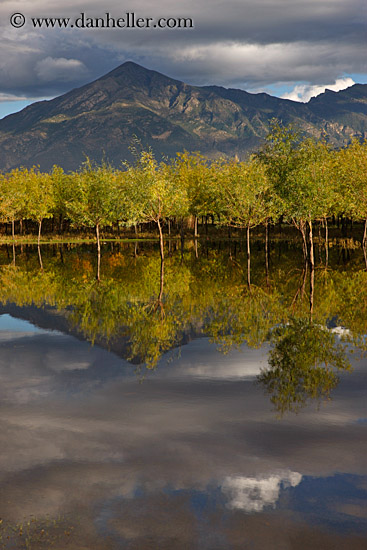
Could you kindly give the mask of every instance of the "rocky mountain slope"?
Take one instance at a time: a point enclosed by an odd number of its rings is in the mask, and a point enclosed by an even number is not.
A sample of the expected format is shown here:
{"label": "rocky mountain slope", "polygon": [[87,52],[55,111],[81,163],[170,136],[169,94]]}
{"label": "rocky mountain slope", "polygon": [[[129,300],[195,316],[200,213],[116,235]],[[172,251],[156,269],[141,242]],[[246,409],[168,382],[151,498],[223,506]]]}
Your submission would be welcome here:
{"label": "rocky mountain slope", "polygon": [[67,170],[76,170],[87,156],[99,163],[103,157],[118,167],[124,159],[131,159],[130,147],[135,136],[140,139],[144,148],[151,147],[157,156],[163,155],[174,156],[178,150],[200,151],[210,157],[238,155],[241,159],[261,143],[269,128],[269,122],[274,116],[286,124],[294,123],[307,134],[319,136],[325,131],[334,145],[340,146],[349,141],[352,136],[367,137],[367,85],[356,85],[337,93],[328,91],[304,104],[277,98],[264,93],[252,94],[244,91],[213,86],[195,87],[173,79],[130,62],[126,62],[101,78],[52,100],[38,102],[0,120],[0,170],[6,171],[19,166],[40,165],[42,170],[49,170],[55,163]]}

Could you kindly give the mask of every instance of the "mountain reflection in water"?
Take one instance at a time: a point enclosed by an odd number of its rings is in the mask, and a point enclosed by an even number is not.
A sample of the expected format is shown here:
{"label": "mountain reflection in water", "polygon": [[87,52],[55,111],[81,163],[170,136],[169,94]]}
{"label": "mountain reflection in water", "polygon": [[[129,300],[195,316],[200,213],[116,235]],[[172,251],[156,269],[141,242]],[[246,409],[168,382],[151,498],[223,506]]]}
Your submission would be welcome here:
{"label": "mountain reflection in water", "polygon": [[[1,254],[0,385],[2,428],[0,432],[0,514],[4,548],[27,548],[18,535],[21,524],[32,548],[79,548],[102,549],[177,549],[310,548],[367,548],[365,401],[366,376],[365,343],[367,277],[360,251],[354,251],[349,264],[340,266],[330,250],[328,270],[321,263],[312,275],[302,262],[299,249],[279,250],[278,245],[271,249],[268,274],[261,251],[253,255],[250,289],[247,284],[247,263],[241,250],[229,253],[228,243],[205,245],[198,251],[188,242],[183,256],[173,250],[162,267],[156,247],[140,244],[138,253],[127,245],[104,246],[100,282],[95,281],[95,260],[93,247],[43,247],[43,270],[39,269],[37,251],[29,248],[18,251],[16,265],[8,265],[5,249]],[[46,516],[57,523],[48,525]]]}

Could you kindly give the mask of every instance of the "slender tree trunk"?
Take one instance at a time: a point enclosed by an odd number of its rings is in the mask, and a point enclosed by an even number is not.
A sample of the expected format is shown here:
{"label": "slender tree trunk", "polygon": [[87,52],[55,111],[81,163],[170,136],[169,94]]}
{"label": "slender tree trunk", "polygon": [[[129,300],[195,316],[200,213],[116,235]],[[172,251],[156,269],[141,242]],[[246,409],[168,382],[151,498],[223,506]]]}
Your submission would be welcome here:
{"label": "slender tree trunk", "polygon": [[170,238],[171,234],[171,221],[169,217],[168,219],[168,235]]}
{"label": "slender tree trunk", "polygon": [[22,237],[23,233],[23,221],[24,220],[20,219],[19,224],[19,233]]}
{"label": "slender tree trunk", "polygon": [[313,234],[312,221],[310,221],[308,222],[309,226],[309,233],[310,251],[310,261],[311,267],[313,270],[314,266],[314,253]]}
{"label": "slender tree trunk", "polygon": [[248,224],[247,227],[247,283],[250,290],[251,287],[251,260],[250,241],[250,224]]}
{"label": "slender tree trunk", "polygon": [[160,220],[158,217],[157,222],[159,233],[160,250],[161,260],[164,261],[164,245],[162,228],[161,225]]}
{"label": "slender tree trunk", "polygon": [[12,238],[14,242],[15,239],[15,222],[13,218],[12,220]]}
{"label": "slender tree trunk", "polygon": [[194,238],[197,239],[198,237],[198,218],[199,217],[195,216],[194,221]]}
{"label": "slender tree trunk", "polygon": [[299,229],[301,233],[302,237],[303,249],[303,253],[305,261],[307,260],[308,256],[308,251],[306,235],[306,228],[305,223],[301,221],[299,225]]}
{"label": "slender tree trunk", "polygon": [[42,224],[42,220],[39,220],[38,225],[38,238],[37,242],[39,248],[40,245],[41,231]]}
{"label": "slender tree trunk", "polygon": [[99,224],[96,224],[96,228],[97,248],[97,272],[96,277],[97,281],[100,281],[100,276],[101,256],[101,252],[100,239]]}
{"label": "slender tree trunk", "polygon": [[12,263],[14,267],[16,264],[16,255],[15,248],[15,244],[14,241],[12,245],[13,251],[13,259]]}

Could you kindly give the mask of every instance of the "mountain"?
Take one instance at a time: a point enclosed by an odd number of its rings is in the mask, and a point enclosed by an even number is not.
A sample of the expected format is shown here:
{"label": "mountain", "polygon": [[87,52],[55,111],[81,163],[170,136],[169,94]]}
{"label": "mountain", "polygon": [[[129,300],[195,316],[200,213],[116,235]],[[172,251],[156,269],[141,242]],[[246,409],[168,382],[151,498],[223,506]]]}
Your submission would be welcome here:
{"label": "mountain", "polygon": [[367,85],[357,84],[340,92],[327,91],[305,104],[277,98],[264,93],[252,94],[245,91],[214,86],[197,87],[186,84],[131,62],[126,62],[101,78],[49,101],[36,102],[19,112],[0,119],[0,170],[5,171],[21,166],[40,165],[42,170],[49,170],[55,163],[67,170],[76,170],[87,156],[99,163],[103,157],[118,167],[124,159],[131,159],[130,147],[135,135],[139,138],[144,148],[151,147],[156,155],[174,156],[178,150],[200,151],[210,157],[238,155],[240,159],[259,146],[268,132],[270,120],[275,117],[287,124],[294,123],[306,133],[317,137],[326,132],[333,144],[339,146],[349,141],[352,136],[367,137]]}

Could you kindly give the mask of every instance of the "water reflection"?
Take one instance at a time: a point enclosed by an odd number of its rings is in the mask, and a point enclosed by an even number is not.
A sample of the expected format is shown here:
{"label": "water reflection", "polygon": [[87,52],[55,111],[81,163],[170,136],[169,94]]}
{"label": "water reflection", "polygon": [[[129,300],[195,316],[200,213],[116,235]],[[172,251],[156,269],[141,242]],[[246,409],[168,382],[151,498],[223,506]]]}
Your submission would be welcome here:
{"label": "water reflection", "polygon": [[[71,535],[50,534],[56,548],[125,549],[242,549],[249,545],[256,549],[285,548],[366,548],[367,518],[365,512],[367,477],[365,457],[367,452],[365,412],[366,363],[348,355],[353,343],[363,346],[366,319],[361,298],[367,279],[356,258],[349,271],[315,269],[313,315],[310,319],[310,285],[294,250],[279,257],[276,249],[269,252],[269,277],[267,282],[262,249],[259,257],[253,252],[251,292],[246,284],[246,255],[229,258],[227,249],[208,248],[208,255],[186,243],[182,264],[179,249],[161,265],[158,251],[142,244],[136,257],[134,248],[102,250],[100,283],[95,280],[94,251],[72,248],[43,250],[43,272],[39,269],[37,250],[17,254],[17,267],[6,265],[1,270],[0,363],[0,448],[0,515],[13,525],[33,515],[41,526],[44,516],[61,517],[60,524],[75,527]],[[315,408],[310,401],[328,396],[333,389],[332,400]],[[281,420],[274,414],[273,408],[281,412],[303,409],[300,415],[284,414]],[[329,266],[335,265],[335,256],[330,254]],[[352,362],[354,372],[346,372]],[[253,383],[263,377],[263,385]]]}
{"label": "water reflection", "polygon": [[281,413],[288,411],[298,411],[311,399],[329,398],[331,391],[337,386],[339,379],[335,371],[350,370],[351,366],[347,356],[347,347],[341,343],[339,335],[325,326],[317,325],[308,318],[290,318],[287,324],[276,327],[272,332],[270,339],[273,346],[269,354],[269,367],[258,376],[258,382],[264,386],[271,397],[271,401],[275,406],[277,411]]}
{"label": "water reflection", "polygon": [[[126,245],[124,250],[111,243],[111,250],[105,252],[103,259],[103,277],[94,278],[94,249],[71,248],[68,252],[54,246],[51,257],[47,257],[48,268],[39,270],[34,252],[21,255],[17,267],[5,265],[0,274],[0,301],[20,307],[37,306],[48,318],[45,326],[49,326],[56,311],[69,332],[115,351],[130,362],[154,368],[166,352],[197,337],[209,336],[222,352],[245,344],[257,348],[267,342],[273,343],[268,376],[259,378],[268,387],[271,376],[281,380],[287,370],[298,373],[293,385],[295,409],[305,400],[300,397],[300,380],[304,379],[304,397],[328,396],[338,380],[331,367],[349,369],[344,348],[336,342],[329,328],[334,320],[350,330],[341,336],[363,348],[367,311],[362,310],[358,317],[351,312],[350,303],[356,303],[358,311],[367,306],[360,297],[367,283],[367,274],[362,270],[343,271],[320,268],[317,272],[300,263],[294,249],[280,255],[270,253],[267,246],[265,266],[262,252],[253,258],[252,286],[246,285],[245,251],[233,258],[232,252],[206,248],[207,255],[198,257],[196,240],[183,257],[178,251],[166,260],[160,259],[154,247],[145,245],[138,256]],[[278,404],[281,391],[269,390]],[[283,347],[289,347],[288,356],[278,350],[284,340]],[[312,356],[316,368],[310,370],[309,360]],[[288,397],[288,405],[279,409],[291,409],[292,400]],[[329,349],[329,354],[321,353],[323,345]],[[280,330],[288,334],[281,338]],[[324,368],[325,360],[329,366]]]}

